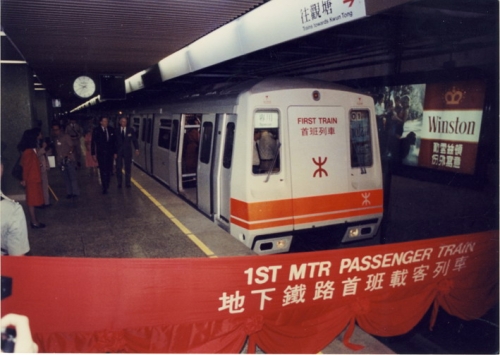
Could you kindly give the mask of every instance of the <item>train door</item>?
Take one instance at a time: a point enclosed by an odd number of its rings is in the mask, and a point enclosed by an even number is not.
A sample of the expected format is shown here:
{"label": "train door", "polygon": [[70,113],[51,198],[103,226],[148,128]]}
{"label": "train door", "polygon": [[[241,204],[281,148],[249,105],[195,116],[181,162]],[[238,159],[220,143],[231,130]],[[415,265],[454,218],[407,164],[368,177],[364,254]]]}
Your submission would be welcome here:
{"label": "train door", "polygon": [[[177,155],[179,138],[180,128],[180,115],[173,115],[172,124],[170,144],[168,154],[168,185],[174,192],[178,192],[178,162]],[[179,157],[179,163],[181,160]]]}
{"label": "train door", "polygon": [[185,114],[181,115],[179,140],[177,158],[178,184],[179,192],[183,195],[190,201],[196,204],[197,202],[197,182],[198,178],[197,173],[197,165],[199,152],[200,128],[201,114]]}
{"label": "train door", "polygon": [[236,120],[236,115],[230,114],[218,114],[216,121],[217,125],[216,130],[216,137],[218,137],[213,145],[214,149],[213,160],[214,158],[213,181],[213,212],[214,220],[220,225],[229,228],[230,212],[230,185],[233,149]]}
{"label": "train door", "polygon": [[295,229],[309,228],[313,226],[319,226],[331,219],[334,212],[341,212],[338,207],[343,205],[340,196],[331,196],[347,192],[349,177],[348,162],[350,150],[346,138],[348,131],[346,113],[344,108],[339,106],[290,106],[288,109],[289,135],[291,163],[292,189],[294,224]]}
{"label": "train door", "polygon": [[147,173],[151,174],[153,173],[152,156],[152,145],[153,129],[153,125],[154,115],[150,114],[143,117],[142,126],[142,132],[141,139],[143,143],[143,148],[144,148],[142,153],[144,158],[144,163],[143,168]]}
{"label": "train door", "polygon": [[133,118],[133,127],[135,130],[136,137],[138,142],[140,154],[139,156],[133,156],[133,159],[136,164],[142,168],[144,167],[144,158],[143,154],[144,150],[144,142],[142,138],[143,130],[143,128],[141,124],[141,118],[137,116]]}
{"label": "train door", "polygon": [[169,166],[170,150],[169,152],[170,146],[172,122],[171,118],[161,117],[154,121],[155,126],[153,140],[153,165],[155,170],[154,175],[169,186],[169,174],[168,170]]}
{"label": "train door", "polygon": [[215,146],[214,141],[216,136],[213,134],[216,130],[216,114],[208,114],[203,116],[203,119],[201,127],[199,155],[197,170],[197,177],[198,181],[197,188],[197,205],[200,210],[208,215],[212,215],[212,199],[213,193],[212,188],[213,178],[212,180],[213,153],[213,149]]}

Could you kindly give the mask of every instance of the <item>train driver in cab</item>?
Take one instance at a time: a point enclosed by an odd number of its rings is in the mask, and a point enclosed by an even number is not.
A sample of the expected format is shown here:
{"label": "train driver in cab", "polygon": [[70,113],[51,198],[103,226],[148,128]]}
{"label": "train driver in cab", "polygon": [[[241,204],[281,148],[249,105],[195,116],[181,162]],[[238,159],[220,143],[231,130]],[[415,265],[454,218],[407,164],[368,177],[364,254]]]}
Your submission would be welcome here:
{"label": "train driver in cab", "polygon": [[263,133],[259,130],[255,130],[254,132],[253,153],[252,166],[252,170],[253,174],[257,174],[260,173],[260,163],[261,161],[259,149],[259,143],[258,143]]}

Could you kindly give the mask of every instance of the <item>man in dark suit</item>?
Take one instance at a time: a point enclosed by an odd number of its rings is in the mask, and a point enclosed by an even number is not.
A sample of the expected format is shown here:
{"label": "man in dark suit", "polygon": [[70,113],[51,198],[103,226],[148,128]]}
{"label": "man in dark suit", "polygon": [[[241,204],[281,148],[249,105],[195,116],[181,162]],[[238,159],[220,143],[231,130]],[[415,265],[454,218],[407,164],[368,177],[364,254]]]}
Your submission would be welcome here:
{"label": "man in dark suit", "polygon": [[101,176],[102,188],[102,193],[106,194],[108,190],[113,167],[113,160],[116,155],[116,144],[115,142],[116,136],[113,128],[108,126],[108,118],[102,117],[100,120],[100,126],[94,128],[92,135],[91,150],[91,154],[94,160],[98,161]]}
{"label": "man in dark suit", "polygon": [[127,117],[121,117],[119,123],[120,125],[117,131],[116,144],[116,151],[117,155],[116,162],[116,173],[118,185],[118,189],[122,187],[122,167],[124,167],[125,173],[125,183],[127,188],[131,188],[131,176],[132,150],[133,146],[136,156],[139,156],[138,143],[135,131],[133,127],[127,127]]}

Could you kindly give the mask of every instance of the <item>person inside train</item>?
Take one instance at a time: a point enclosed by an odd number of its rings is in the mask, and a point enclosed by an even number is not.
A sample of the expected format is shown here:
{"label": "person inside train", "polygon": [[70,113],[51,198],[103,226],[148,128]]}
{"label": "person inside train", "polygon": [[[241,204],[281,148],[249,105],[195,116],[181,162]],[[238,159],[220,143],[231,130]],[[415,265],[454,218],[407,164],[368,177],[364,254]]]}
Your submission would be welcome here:
{"label": "person inside train", "polygon": [[272,167],[275,156],[277,152],[277,139],[270,130],[262,130],[258,145],[260,156],[259,154],[260,160],[260,170],[263,172],[268,172]]}
{"label": "person inside train", "polygon": [[260,173],[260,165],[261,161],[259,149],[259,142],[262,135],[262,131],[256,129],[254,132],[253,152],[252,165],[252,171],[255,175],[256,174]]}

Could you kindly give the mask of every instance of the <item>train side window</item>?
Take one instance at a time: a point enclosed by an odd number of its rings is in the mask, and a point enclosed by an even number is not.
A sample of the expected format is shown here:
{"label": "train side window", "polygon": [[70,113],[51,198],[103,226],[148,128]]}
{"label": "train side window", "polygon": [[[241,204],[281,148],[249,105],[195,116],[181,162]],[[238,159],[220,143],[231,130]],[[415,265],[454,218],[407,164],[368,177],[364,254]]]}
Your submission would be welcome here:
{"label": "train side window", "polygon": [[350,130],[351,150],[350,154],[351,158],[351,167],[361,167],[361,168],[373,165],[373,157],[370,124],[370,116],[368,110],[350,110]]}
{"label": "train side window", "polygon": [[276,173],[280,171],[280,154],[279,125],[279,113],[276,111],[257,111],[254,115],[254,133],[252,143],[253,144],[252,171],[255,174],[261,174]]}
{"label": "train side window", "polygon": [[158,146],[167,149],[171,148],[170,147],[170,137],[172,121],[170,120],[161,120],[160,123],[160,128],[158,138]]}
{"label": "train side window", "polygon": [[204,122],[203,125],[203,134],[201,138],[200,162],[207,164],[209,163],[210,159],[211,148],[212,142],[212,138],[213,126],[212,122]]}
{"label": "train side window", "polygon": [[235,124],[231,122],[227,124],[226,130],[226,134],[224,147],[223,160],[223,167],[227,169],[231,168],[232,156],[234,142],[234,138]]}
{"label": "train side window", "polygon": [[179,131],[179,122],[178,120],[174,120],[173,122],[172,129],[172,136],[170,148],[170,151],[175,152],[176,152],[177,148]]}

